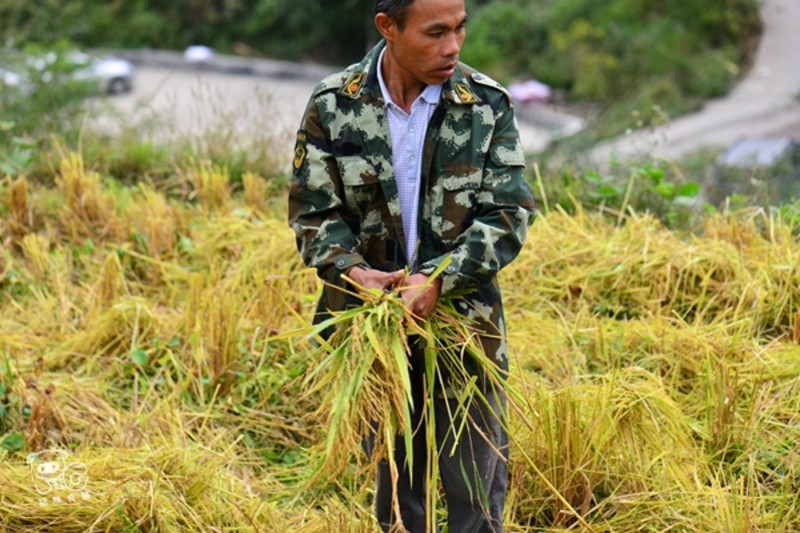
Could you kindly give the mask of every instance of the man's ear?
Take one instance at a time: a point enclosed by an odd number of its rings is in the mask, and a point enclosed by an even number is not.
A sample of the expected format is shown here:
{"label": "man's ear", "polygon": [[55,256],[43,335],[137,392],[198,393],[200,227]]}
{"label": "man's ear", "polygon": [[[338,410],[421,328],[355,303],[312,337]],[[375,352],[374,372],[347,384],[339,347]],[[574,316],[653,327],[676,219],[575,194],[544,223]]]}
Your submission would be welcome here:
{"label": "man's ear", "polygon": [[397,26],[395,21],[385,13],[378,13],[375,17],[375,24],[377,29],[383,38],[390,41],[397,30]]}

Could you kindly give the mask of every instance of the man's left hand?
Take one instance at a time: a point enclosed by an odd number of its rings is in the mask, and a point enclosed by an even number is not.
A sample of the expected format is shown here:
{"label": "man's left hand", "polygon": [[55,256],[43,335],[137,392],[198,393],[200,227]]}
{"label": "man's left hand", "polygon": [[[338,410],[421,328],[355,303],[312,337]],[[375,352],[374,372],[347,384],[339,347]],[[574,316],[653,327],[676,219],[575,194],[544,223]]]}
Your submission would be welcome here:
{"label": "man's left hand", "polygon": [[429,282],[429,276],[421,273],[417,273],[409,276],[404,279],[401,284],[401,295],[406,306],[417,316],[424,319],[428,317],[432,312],[441,293],[441,279],[437,278]]}

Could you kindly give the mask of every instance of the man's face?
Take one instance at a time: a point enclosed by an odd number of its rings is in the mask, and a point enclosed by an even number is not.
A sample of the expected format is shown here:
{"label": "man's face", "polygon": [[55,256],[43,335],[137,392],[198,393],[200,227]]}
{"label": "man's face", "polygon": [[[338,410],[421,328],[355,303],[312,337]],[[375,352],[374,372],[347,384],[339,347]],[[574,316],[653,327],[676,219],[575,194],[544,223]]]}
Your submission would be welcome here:
{"label": "man's face", "polygon": [[431,85],[442,83],[454,74],[459,53],[465,38],[467,16],[463,0],[415,0],[408,9],[405,26],[402,32],[396,24],[390,23],[388,33],[382,32],[389,42],[391,48],[386,52],[391,54],[389,67],[394,75],[398,75],[407,83],[420,83]]}

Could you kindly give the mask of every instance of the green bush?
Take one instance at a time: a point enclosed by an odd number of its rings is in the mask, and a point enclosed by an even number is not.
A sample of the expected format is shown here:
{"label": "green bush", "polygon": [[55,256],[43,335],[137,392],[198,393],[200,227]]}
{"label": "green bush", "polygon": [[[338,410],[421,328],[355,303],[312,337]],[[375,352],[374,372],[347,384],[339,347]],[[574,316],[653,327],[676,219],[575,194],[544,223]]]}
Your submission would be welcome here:
{"label": "green bush", "polygon": [[79,122],[86,97],[94,93],[97,89],[92,83],[73,79],[71,75],[79,66],[70,58],[71,46],[64,41],[53,47],[37,46],[27,46],[22,54],[9,55],[7,63],[10,70],[18,75],[21,81],[17,86],[0,86],[0,172],[11,175],[22,173],[33,164],[32,150],[48,140],[54,134],[68,138],[76,136],[80,126]]}
{"label": "green bush", "polygon": [[[693,108],[699,100],[724,95],[750,57],[760,26],[756,0],[731,0],[708,3],[670,2],[643,0],[613,0],[603,3],[592,0],[555,0],[551,1],[499,0],[477,10],[469,25],[470,38],[479,41],[466,46],[463,58],[500,79],[514,72],[519,77],[534,77],[561,91],[570,102],[602,103],[606,111],[595,137],[602,138],[622,133],[629,126],[627,118],[634,109],[642,110],[657,106],[670,116],[676,116]],[[622,122],[612,122],[611,117],[622,117]]]}
{"label": "green bush", "polygon": [[703,98],[712,98],[722,96],[727,92],[739,71],[739,67],[729,59],[729,55],[720,50],[712,50],[691,59],[688,67],[690,71],[687,77],[687,86],[684,90],[689,94]]}
{"label": "green bush", "polygon": [[543,210],[548,211],[556,208],[573,214],[580,208],[598,209],[612,217],[620,219],[630,210],[640,213],[649,213],[661,221],[666,227],[683,230],[693,230],[701,221],[707,207],[701,198],[701,184],[686,177],[678,167],[665,165],[663,161],[649,160],[635,166],[616,161],[608,172],[602,173],[592,170],[587,171],[560,162],[551,168],[546,161],[530,178]]}

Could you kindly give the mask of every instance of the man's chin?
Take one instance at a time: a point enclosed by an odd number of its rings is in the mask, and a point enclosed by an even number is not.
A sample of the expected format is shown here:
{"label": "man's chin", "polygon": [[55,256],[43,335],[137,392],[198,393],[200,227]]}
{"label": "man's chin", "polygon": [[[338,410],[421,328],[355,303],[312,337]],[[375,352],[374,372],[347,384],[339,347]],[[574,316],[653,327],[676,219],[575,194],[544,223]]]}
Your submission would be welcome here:
{"label": "man's chin", "polygon": [[455,69],[454,68],[450,69],[443,69],[437,70],[431,73],[428,77],[427,84],[430,85],[434,85],[443,83],[453,76],[455,73]]}

